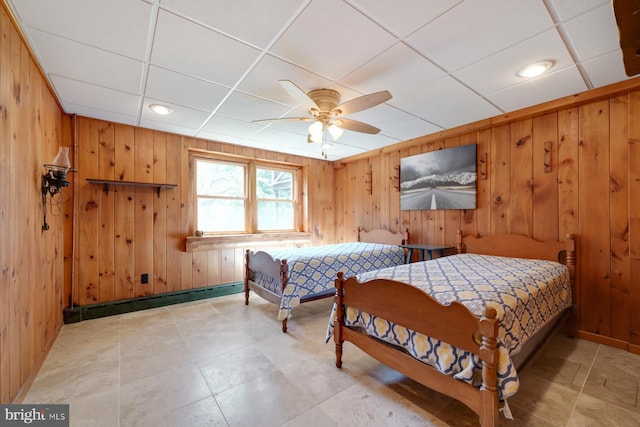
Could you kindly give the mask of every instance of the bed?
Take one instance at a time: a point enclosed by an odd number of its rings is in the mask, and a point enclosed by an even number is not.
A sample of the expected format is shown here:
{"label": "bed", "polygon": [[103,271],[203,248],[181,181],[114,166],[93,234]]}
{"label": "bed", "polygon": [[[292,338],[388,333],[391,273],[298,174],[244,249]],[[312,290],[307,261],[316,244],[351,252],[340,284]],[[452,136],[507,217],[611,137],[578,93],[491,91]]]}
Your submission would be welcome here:
{"label": "bed", "polygon": [[482,426],[497,425],[500,401],[507,410],[506,399],[518,390],[517,369],[561,319],[572,312],[574,291],[572,287],[575,268],[575,243],[571,235],[565,241],[540,242],[521,235],[496,235],[479,238],[458,233],[456,255],[364,273],[352,278],[338,273],[334,308],[330,318],[326,339],[334,338],[337,368],[342,367],[343,343],[347,340],[383,363],[426,386],[460,401],[477,413]]}
{"label": "bed", "polygon": [[409,231],[396,233],[383,229],[375,229],[368,231],[358,228],[357,242],[321,246],[261,251],[246,250],[244,283],[245,305],[249,304],[250,290],[267,300],[279,305],[278,319],[282,321],[282,331],[287,332],[287,323],[293,308],[303,303],[334,296],[335,292],[334,284],[337,273],[341,271],[349,275],[396,265],[405,264],[405,252],[399,245],[407,243],[409,238]]}

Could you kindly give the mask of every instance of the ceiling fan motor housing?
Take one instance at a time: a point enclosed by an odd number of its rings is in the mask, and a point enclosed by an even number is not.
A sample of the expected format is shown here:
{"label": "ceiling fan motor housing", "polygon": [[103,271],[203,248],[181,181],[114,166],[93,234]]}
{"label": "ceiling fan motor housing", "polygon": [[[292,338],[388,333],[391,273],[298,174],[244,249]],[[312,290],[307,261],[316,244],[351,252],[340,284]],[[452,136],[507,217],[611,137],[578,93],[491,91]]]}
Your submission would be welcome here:
{"label": "ceiling fan motor housing", "polygon": [[331,116],[336,116],[341,114],[340,110],[332,111],[339,105],[341,96],[337,91],[330,89],[317,89],[308,92],[307,95],[315,102],[319,109],[318,114],[323,113],[327,114]]}

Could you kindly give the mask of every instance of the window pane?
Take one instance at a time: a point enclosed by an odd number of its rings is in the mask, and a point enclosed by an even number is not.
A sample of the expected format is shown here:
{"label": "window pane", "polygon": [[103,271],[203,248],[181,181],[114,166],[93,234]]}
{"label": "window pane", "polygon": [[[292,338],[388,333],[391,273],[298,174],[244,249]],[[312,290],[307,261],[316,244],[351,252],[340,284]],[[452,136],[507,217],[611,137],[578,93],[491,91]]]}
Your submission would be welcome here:
{"label": "window pane", "polygon": [[199,198],[197,210],[197,228],[202,231],[207,232],[232,231],[245,231],[245,212],[243,200],[209,199]]}
{"label": "window pane", "polygon": [[293,190],[292,191],[293,174],[292,172],[276,170],[262,169],[258,168],[256,171],[257,177],[257,197],[260,198],[287,200],[292,200]]}
{"label": "window pane", "polygon": [[244,166],[211,162],[205,161],[197,161],[197,194],[211,196],[244,197],[245,188],[244,177]]}
{"label": "window pane", "polygon": [[293,202],[258,201],[258,229],[262,231],[267,230],[292,230],[294,227]]}

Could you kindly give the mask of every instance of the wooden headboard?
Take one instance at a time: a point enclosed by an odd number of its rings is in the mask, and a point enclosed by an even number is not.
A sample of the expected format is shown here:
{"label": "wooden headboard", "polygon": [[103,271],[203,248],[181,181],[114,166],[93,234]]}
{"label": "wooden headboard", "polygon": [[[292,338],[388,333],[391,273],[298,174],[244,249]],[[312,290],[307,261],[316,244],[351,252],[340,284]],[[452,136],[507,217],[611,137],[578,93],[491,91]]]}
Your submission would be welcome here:
{"label": "wooden headboard", "polygon": [[358,227],[358,242],[379,243],[394,245],[401,245],[409,242],[409,231],[407,228],[404,233],[400,232],[394,233],[386,229],[374,229],[367,231]]}
{"label": "wooden headboard", "polygon": [[565,256],[573,258],[575,251],[575,241],[573,235],[567,235],[566,240],[562,241],[539,241],[527,236],[514,234],[499,234],[481,237],[476,237],[471,235],[463,236],[461,230],[457,230],[457,243],[456,248],[458,253],[466,252],[471,253],[519,258],[526,258],[547,260],[561,262],[561,257]]}

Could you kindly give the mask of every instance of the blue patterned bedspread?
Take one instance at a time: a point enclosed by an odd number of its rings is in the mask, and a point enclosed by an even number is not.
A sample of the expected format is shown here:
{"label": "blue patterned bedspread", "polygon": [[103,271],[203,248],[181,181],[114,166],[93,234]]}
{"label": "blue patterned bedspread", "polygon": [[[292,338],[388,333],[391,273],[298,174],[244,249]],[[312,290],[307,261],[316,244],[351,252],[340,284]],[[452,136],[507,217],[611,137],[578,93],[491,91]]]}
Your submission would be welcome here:
{"label": "blue patterned bedspread", "polygon": [[343,271],[346,276],[352,276],[364,272],[404,264],[404,250],[398,246],[393,245],[357,242],[290,249],[270,250],[269,254],[275,259],[287,259],[289,274],[288,284],[282,292],[280,282],[256,273],[255,281],[261,286],[282,295],[278,319],[283,320],[291,317],[291,309],[300,304],[300,298],[305,296],[318,294],[333,290],[338,271]]}
{"label": "blue patterned bedspread", "polygon": [[[521,350],[524,343],[572,303],[569,273],[567,267],[557,262],[468,254],[459,254],[430,261],[415,263],[364,273],[357,276],[361,282],[379,278],[384,278],[412,284],[423,290],[445,306],[458,300],[478,317],[482,316],[485,305],[496,307],[499,323],[498,350],[498,386],[501,399],[506,399],[518,390],[519,380],[511,359]],[[346,325],[365,328],[369,334],[389,343],[402,347],[414,357],[436,368],[442,372],[477,386],[481,385],[481,361],[477,356],[416,332],[347,306],[346,315]],[[336,313],[334,304],[327,333],[327,341],[332,337]]]}

